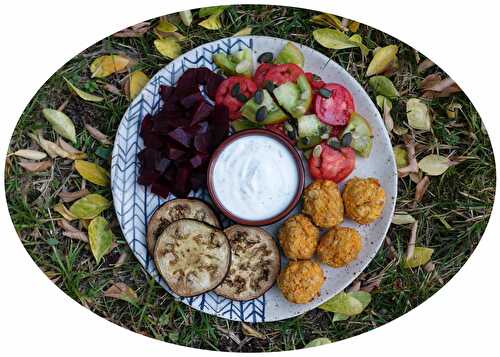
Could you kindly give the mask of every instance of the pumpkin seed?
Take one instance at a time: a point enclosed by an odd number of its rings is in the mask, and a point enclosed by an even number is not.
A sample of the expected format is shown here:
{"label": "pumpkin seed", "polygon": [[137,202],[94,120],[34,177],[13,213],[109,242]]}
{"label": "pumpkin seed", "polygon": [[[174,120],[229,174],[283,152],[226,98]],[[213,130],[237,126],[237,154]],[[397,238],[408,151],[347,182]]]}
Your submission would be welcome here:
{"label": "pumpkin seed", "polygon": [[263,97],[263,91],[259,89],[259,90],[256,91],[254,95],[254,100],[258,105],[262,104],[264,98]]}
{"label": "pumpkin seed", "polygon": [[297,132],[295,128],[289,123],[285,123],[284,126],[285,131],[288,137],[292,140],[296,140],[297,138]]}
{"label": "pumpkin seed", "polygon": [[257,61],[260,63],[269,63],[273,61],[274,56],[272,52],[264,52],[258,57]]}
{"label": "pumpkin seed", "polygon": [[312,79],[315,81],[320,81],[323,79],[318,75],[313,73],[312,75]]}
{"label": "pumpkin seed", "polygon": [[232,87],[231,91],[231,95],[234,97],[237,97],[240,93],[240,85],[241,84],[237,83]]}
{"label": "pumpkin seed", "polygon": [[303,137],[301,140],[302,143],[304,143],[302,144],[306,146],[310,144],[311,143],[311,139],[308,137]]}
{"label": "pumpkin seed", "polygon": [[313,150],[312,154],[314,158],[318,158],[320,157],[322,152],[322,148],[321,145],[316,145]]}
{"label": "pumpkin seed", "polygon": [[248,100],[248,99],[244,94],[240,93],[236,96],[236,99],[243,103],[247,102]]}
{"label": "pumpkin seed", "polygon": [[268,90],[269,92],[273,92],[275,88],[275,86],[273,82],[269,80],[266,80],[264,83],[264,88]]}
{"label": "pumpkin seed", "polygon": [[350,132],[348,132],[342,136],[342,140],[341,143],[343,147],[349,147],[352,141],[352,133]]}
{"label": "pumpkin seed", "polygon": [[333,93],[329,90],[325,88],[321,88],[319,91],[319,94],[324,98],[330,98],[332,94]]}
{"label": "pumpkin seed", "polygon": [[267,110],[266,106],[260,106],[256,113],[256,121],[259,122],[263,121],[266,119],[267,115]]}
{"label": "pumpkin seed", "polygon": [[340,149],[342,146],[340,142],[337,138],[331,137],[333,138],[331,138],[327,140],[327,144],[331,147],[335,149]]}

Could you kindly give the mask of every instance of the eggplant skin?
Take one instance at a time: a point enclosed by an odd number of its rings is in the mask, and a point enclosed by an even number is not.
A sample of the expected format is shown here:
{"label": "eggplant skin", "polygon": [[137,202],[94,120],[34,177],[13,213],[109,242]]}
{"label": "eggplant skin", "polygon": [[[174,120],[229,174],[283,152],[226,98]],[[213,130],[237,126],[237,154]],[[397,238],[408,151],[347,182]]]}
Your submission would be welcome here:
{"label": "eggplant skin", "polygon": [[176,295],[183,297],[190,297],[199,295],[214,289],[226,278],[231,262],[231,249],[227,237],[223,231],[206,223],[191,219],[180,219],[167,226],[159,236],[155,246],[153,257],[158,271],[165,282]]}
{"label": "eggplant skin", "polygon": [[238,225],[234,225],[224,230],[231,246],[232,259],[228,274],[222,283],[214,290],[216,294],[237,301],[248,301],[259,297],[266,293],[274,284],[280,271],[280,253],[277,245],[273,238],[265,231],[261,228]]}
{"label": "eggplant skin", "polygon": [[220,222],[217,216],[210,206],[202,200],[194,198],[190,198],[186,199],[176,199],[166,202],[157,209],[149,220],[146,237],[146,241],[149,254],[153,255],[154,250],[157,238],[166,227],[171,223],[177,220],[185,218],[194,219],[208,224],[218,228],[221,227]]}

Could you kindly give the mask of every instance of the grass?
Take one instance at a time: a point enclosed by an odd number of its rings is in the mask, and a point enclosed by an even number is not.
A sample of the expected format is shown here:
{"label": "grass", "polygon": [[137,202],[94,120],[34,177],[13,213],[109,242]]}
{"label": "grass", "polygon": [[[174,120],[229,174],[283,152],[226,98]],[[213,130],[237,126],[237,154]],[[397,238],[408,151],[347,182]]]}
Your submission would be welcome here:
{"label": "grass", "polygon": [[[409,226],[392,226],[388,233],[397,254],[391,259],[389,247],[385,244],[362,276],[366,279],[384,272],[380,287],[372,292],[373,301],[363,313],[346,321],[332,322],[332,314],[316,309],[305,314],[285,321],[260,324],[254,327],[267,337],[261,339],[245,336],[239,322],[231,322],[198,312],[174,300],[146,274],[132,255],[119,229],[112,210],[105,211],[106,217],[112,224],[118,245],[97,265],[87,244],[63,237],[55,222],[58,216],[51,208],[59,201],[55,192],[62,187],[73,192],[82,186],[82,179],[73,170],[71,161],[58,160],[51,171],[38,174],[26,174],[13,157],[8,157],[5,184],[8,204],[12,219],[21,240],[33,259],[54,283],[72,298],[102,317],[138,333],[168,342],[205,349],[229,351],[280,351],[300,348],[316,337],[327,337],[336,341],[360,334],[394,320],[428,299],[458,272],[478,244],[488,222],[494,199],[495,167],[492,149],[478,113],[464,94],[458,94],[450,98],[438,98],[429,102],[435,116],[431,133],[415,133],[420,158],[429,153],[450,154],[469,158],[438,177],[433,177],[423,200],[414,206],[415,184],[409,178],[399,179],[397,210],[408,212],[419,220],[417,244],[434,248],[435,271],[427,272],[420,268],[409,270],[401,267],[410,233]],[[35,95],[24,111],[12,136],[10,152],[33,145],[26,133],[41,128],[48,140],[57,139],[41,115],[42,107],[56,108],[69,99],[64,111],[76,122],[78,137],[77,147],[90,154],[88,159],[109,168],[109,161],[96,156],[96,151],[101,146],[83,130],[83,120],[87,121],[112,137],[129,102],[127,98],[106,92],[98,81],[90,78],[89,65],[96,56],[111,52],[122,52],[138,61],[133,69],[140,69],[151,76],[169,62],[154,50],[152,31],[143,37],[123,39],[109,37],[97,43],[72,59],[53,75]],[[233,6],[225,11],[222,30],[208,31],[194,24],[188,28],[179,23],[180,31],[188,38],[183,44],[184,51],[206,42],[231,35],[245,26],[252,26],[254,34],[285,38],[302,43],[326,54],[345,68],[365,86],[367,81],[364,74],[368,63],[356,49],[333,51],[320,47],[312,38],[312,26],[308,19],[316,13],[308,10],[268,6]],[[398,43],[400,68],[392,79],[403,96],[394,106],[393,115],[396,124],[403,125],[406,119],[404,103],[407,98],[419,96],[418,85],[424,76],[417,73],[416,50],[381,32],[363,25],[359,31],[369,48]],[[114,282],[124,282],[138,293],[138,304],[132,304],[103,296],[103,292]],[[63,75],[86,90],[105,97],[102,103],[88,103],[71,96],[63,80]],[[460,103],[463,107],[456,119],[446,118],[446,107],[452,101]],[[110,189],[87,184],[88,188],[111,199]],[[111,76],[107,82],[119,87],[122,76]],[[393,145],[402,143],[401,138],[394,136]],[[126,256],[125,262],[118,266],[114,265]]]}

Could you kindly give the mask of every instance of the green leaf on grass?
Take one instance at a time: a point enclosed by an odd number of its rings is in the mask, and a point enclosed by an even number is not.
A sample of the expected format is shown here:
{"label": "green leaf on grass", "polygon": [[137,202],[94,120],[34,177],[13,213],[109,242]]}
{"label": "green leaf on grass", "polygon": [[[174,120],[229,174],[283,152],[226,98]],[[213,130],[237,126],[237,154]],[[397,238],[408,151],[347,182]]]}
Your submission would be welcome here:
{"label": "green leaf on grass", "polygon": [[198,13],[199,18],[200,17],[204,17],[216,15],[220,15],[228,6],[213,6],[209,7],[205,7],[200,9]]}
{"label": "green leaf on grass", "polygon": [[97,185],[102,186],[107,186],[109,183],[109,173],[105,169],[98,165],[94,163],[83,160],[75,160],[75,168],[82,177],[91,182]]}
{"label": "green leaf on grass", "polygon": [[406,149],[401,146],[394,146],[393,150],[395,157],[396,164],[398,169],[405,167],[409,165],[408,154]]}
{"label": "green leaf on grass", "polygon": [[367,47],[360,42],[359,41],[360,37],[352,39],[342,32],[334,29],[326,28],[321,29],[313,30],[313,36],[316,41],[321,45],[326,48],[339,50],[342,49],[359,47],[362,51],[364,55],[366,53],[369,51]]}
{"label": "green leaf on grass", "polygon": [[391,99],[397,97],[399,97],[399,93],[390,79],[385,76],[377,75],[370,78],[368,82],[369,85],[375,93],[375,94],[384,96]]}
{"label": "green leaf on grass", "polygon": [[344,292],[341,292],[318,307],[326,311],[348,315],[356,315],[362,312],[363,308],[363,304],[358,300],[352,296]]}
{"label": "green leaf on grass", "polygon": [[412,224],[416,222],[416,219],[412,216],[408,214],[394,214],[393,218],[392,219],[392,224],[399,225],[405,225]]}
{"label": "green leaf on grass", "polygon": [[210,16],[206,19],[199,23],[198,25],[206,29],[211,30],[217,30],[221,28],[222,28],[222,23],[220,19],[220,14],[215,14]]}
{"label": "green leaf on grass", "polygon": [[74,85],[67,79],[64,76],[63,78],[66,82],[70,90],[78,96],[86,101],[93,102],[100,102],[105,98],[88,93],[80,89]]}
{"label": "green leaf on grass", "polygon": [[94,193],[81,198],[72,204],[69,210],[73,216],[82,219],[92,219],[96,217],[103,211],[110,207],[111,203],[104,197],[99,194]]}
{"label": "green leaf on grass", "polygon": [[394,45],[390,45],[379,49],[374,55],[368,67],[366,74],[368,76],[370,76],[384,72],[389,66],[392,62],[396,60],[396,55],[398,51],[398,46]]}
{"label": "green leaf on grass", "polygon": [[90,223],[88,227],[88,236],[91,250],[95,258],[97,263],[99,263],[103,256],[110,252],[113,244],[114,236],[111,230],[107,221],[102,216],[96,216]]}
{"label": "green leaf on grass", "polygon": [[304,346],[304,348],[308,348],[315,347],[323,345],[332,343],[332,341],[330,339],[323,337],[319,338],[317,338],[311,341]]}
{"label": "green leaf on grass", "polygon": [[418,167],[425,173],[431,176],[438,176],[444,173],[453,163],[447,158],[439,155],[432,154],[425,157],[418,162]]}
{"label": "green leaf on grass", "polygon": [[411,257],[406,259],[403,265],[406,268],[412,268],[420,266],[425,264],[430,260],[434,250],[430,248],[422,247],[415,247],[413,255]]}
{"label": "green leaf on grass", "polygon": [[67,115],[62,112],[58,110],[46,108],[42,110],[44,116],[51,125],[54,130],[63,137],[68,139],[74,143],[76,142],[76,134],[75,127],[73,122]]}

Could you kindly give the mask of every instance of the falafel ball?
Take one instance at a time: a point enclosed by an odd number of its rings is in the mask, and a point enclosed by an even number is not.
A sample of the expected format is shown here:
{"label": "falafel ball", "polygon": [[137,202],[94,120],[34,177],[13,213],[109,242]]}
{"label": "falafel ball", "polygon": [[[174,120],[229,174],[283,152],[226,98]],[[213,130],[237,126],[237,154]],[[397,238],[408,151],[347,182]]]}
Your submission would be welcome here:
{"label": "falafel ball", "polygon": [[362,247],[362,239],[358,232],[354,229],[346,227],[338,227],[333,228],[323,235],[319,243],[317,250],[318,257],[321,262],[335,268],[344,266],[355,260],[359,253]]}
{"label": "falafel ball", "polygon": [[381,216],[385,202],[385,193],[378,180],[374,178],[351,178],[346,184],[342,196],[344,203],[345,211],[347,216],[359,224],[370,224]]}
{"label": "falafel ball", "polygon": [[294,260],[303,259],[309,259],[314,255],[319,239],[320,232],[318,228],[314,226],[307,216],[300,214],[288,219],[279,230],[278,237],[280,243],[285,255],[290,259]]}
{"label": "falafel ball", "polygon": [[280,274],[277,281],[278,286],[287,300],[293,303],[300,304],[304,304],[309,302],[317,296],[319,295],[320,289],[325,280],[324,274],[319,264],[310,260],[304,260],[300,261],[290,261],[288,265]]}
{"label": "falafel ball", "polygon": [[336,183],[329,180],[316,180],[307,187],[304,192],[304,198],[303,213],[311,217],[314,224],[322,228],[330,228],[339,224],[342,223],[344,216],[344,206],[340,192]]}

